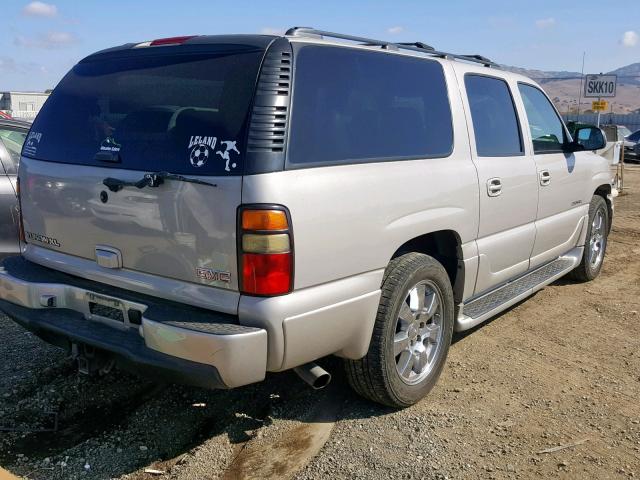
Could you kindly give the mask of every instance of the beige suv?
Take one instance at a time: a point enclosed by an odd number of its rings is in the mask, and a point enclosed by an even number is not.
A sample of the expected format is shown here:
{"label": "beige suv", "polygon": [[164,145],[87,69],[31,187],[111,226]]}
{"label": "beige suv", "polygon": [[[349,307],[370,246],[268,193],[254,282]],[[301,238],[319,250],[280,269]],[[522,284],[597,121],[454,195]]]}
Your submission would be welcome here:
{"label": "beige suv", "polygon": [[608,164],[579,142],[587,137],[592,151],[605,142],[600,129],[579,131],[574,141],[547,96],[533,80],[503,70],[484,57],[449,54],[420,43],[405,45],[296,27],[283,36],[243,35],[179,37],[129,44],[93,54],[78,63],[58,85],[35,120],[23,149],[19,175],[23,255],[6,259],[0,275],[0,308],[17,322],[74,355],[84,373],[106,373],[114,363],[153,376],[213,388],[229,388],[264,380],[265,374],[294,368],[314,387],[325,385],[330,375],[312,362],[330,354],[344,358],[349,380],[359,393],[377,402],[402,407],[420,400],[434,385],[444,365],[453,332],[472,328],[567,273],[581,281],[593,279],[601,269],[613,211]]}

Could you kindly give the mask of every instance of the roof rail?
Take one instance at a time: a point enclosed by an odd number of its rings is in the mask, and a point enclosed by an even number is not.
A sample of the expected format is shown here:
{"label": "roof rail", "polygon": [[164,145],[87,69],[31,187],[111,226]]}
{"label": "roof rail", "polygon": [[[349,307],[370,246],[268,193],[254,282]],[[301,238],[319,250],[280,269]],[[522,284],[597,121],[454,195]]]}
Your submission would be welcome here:
{"label": "roof rail", "polygon": [[478,63],[487,67],[499,67],[499,65],[485,57],[478,55],[462,55],[439,51],[428,45],[421,42],[399,43],[385,41],[350,35],[319,30],[309,27],[293,27],[286,31],[285,35],[292,36],[302,36],[314,38],[321,38],[326,37],[350,41],[370,46],[379,46],[385,49],[391,49],[395,50],[400,49],[415,51],[442,58],[457,59],[474,63]]}

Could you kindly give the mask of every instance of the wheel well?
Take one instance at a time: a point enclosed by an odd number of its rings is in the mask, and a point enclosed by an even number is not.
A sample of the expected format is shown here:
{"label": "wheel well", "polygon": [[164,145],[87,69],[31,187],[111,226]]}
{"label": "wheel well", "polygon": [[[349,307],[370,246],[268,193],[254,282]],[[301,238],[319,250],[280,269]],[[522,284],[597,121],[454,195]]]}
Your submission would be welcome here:
{"label": "wheel well", "polygon": [[455,231],[449,230],[443,230],[441,231],[433,232],[416,237],[408,241],[398,248],[392,257],[392,259],[410,252],[416,252],[426,254],[431,256],[441,263],[445,269],[450,279],[454,294],[454,298],[456,302],[460,302],[463,294],[464,278],[464,265],[462,262],[462,256],[461,241],[459,236]]}
{"label": "wheel well", "polygon": [[603,184],[598,187],[594,193],[594,194],[602,197],[605,201],[607,205],[609,222],[608,228],[610,232],[612,226],[613,210],[609,195],[611,194],[612,190],[611,185]]}

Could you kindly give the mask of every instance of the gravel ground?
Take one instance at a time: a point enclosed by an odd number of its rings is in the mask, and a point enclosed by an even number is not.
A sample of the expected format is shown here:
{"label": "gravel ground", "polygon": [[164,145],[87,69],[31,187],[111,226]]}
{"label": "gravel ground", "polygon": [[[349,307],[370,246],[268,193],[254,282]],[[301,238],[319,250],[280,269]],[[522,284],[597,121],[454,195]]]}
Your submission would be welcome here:
{"label": "gravel ground", "polygon": [[[212,392],[178,386],[158,385],[117,370],[96,380],[77,376],[72,364],[59,350],[48,346],[2,316],[0,326],[0,465],[18,476],[33,479],[105,479],[138,480],[158,478],[177,480],[252,478],[368,478],[442,479],[447,478],[627,478],[640,476],[640,240],[640,168],[630,168],[625,176],[630,191],[616,200],[616,217],[602,275],[589,285],[559,281],[486,324],[454,339],[447,366],[437,386],[425,401],[400,412],[365,402],[348,389],[337,358],[321,362],[335,375],[332,385],[321,392],[314,392],[290,373],[271,375],[263,383],[231,391]],[[57,416],[58,432],[38,431],[51,429]],[[550,453],[540,453],[554,447],[566,447]],[[144,473],[149,469],[165,473]]]}

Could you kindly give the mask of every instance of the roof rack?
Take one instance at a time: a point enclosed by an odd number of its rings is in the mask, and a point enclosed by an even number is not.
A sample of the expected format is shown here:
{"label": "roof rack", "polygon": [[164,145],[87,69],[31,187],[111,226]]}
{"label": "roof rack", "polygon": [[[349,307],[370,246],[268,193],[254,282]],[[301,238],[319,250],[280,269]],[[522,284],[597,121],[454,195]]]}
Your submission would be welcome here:
{"label": "roof rack", "polygon": [[443,58],[456,59],[480,64],[489,67],[499,67],[499,65],[485,57],[478,55],[469,55],[455,54],[436,50],[429,45],[420,42],[402,43],[398,43],[378,40],[362,37],[319,30],[309,27],[293,27],[286,31],[285,35],[294,36],[304,36],[314,38],[321,38],[326,37],[340,39],[359,43],[369,46],[380,46],[381,48],[394,50],[401,49],[415,51]]}
{"label": "roof rack", "polygon": [[417,42],[397,42],[398,45],[405,46],[414,46],[424,50],[433,51],[435,51],[435,48],[430,45],[424,43],[419,41],[415,41]]}

